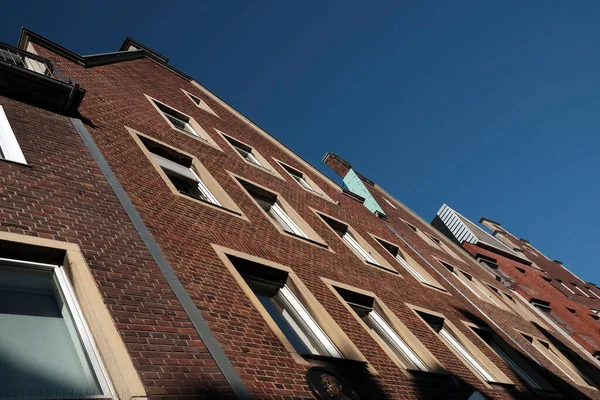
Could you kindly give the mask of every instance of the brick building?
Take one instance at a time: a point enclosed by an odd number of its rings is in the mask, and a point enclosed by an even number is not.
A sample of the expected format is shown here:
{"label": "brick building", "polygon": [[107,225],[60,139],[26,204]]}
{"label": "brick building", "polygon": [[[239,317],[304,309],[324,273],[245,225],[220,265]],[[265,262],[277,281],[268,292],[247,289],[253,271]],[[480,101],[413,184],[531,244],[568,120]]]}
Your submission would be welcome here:
{"label": "brick building", "polygon": [[[75,398],[227,398],[496,399],[555,397],[600,399],[598,363],[578,337],[565,335],[564,328],[548,322],[524,297],[524,289],[507,287],[472,256],[338,156],[328,152],[323,161],[344,179],[344,189],[186,74],[171,66],[165,57],[128,37],[117,52],[82,56],[25,29],[16,48],[2,44],[0,55],[0,320],[0,397]],[[539,258],[529,264],[525,264],[549,270]]]}

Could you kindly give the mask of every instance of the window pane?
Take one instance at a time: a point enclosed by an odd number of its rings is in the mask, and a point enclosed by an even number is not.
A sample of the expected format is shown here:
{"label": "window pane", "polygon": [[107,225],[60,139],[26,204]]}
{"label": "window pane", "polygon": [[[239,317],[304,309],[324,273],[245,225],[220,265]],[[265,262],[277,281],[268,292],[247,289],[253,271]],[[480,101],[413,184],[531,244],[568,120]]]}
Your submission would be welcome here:
{"label": "window pane", "polygon": [[363,319],[368,326],[377,334],[394,353],[405,368],[424,371],[429,371],[429,369],[417,355],[380,315],[375,311],[370,311]]}
{"label": "window pane", "polygon": [[424,283],[429,283],[423,276],[405,260],[404,259],[401,255],[397,254],[395,257],[403,266],[410,274],[418,280]]}
{"label": "window pane", "polygon": [[487,381],[495,382],[496,380],[486,368],[446,329],[442,328],[439,332],[440,335],[450,346],[452,348],[462,357],[465,362],[469,365],[476,371]]}
{"label": "window pane", "polygon": [[307,236],[278,204],[274,202],[271,206],[268,213],[274,219],[287,231],[306,238]]}
{"label": "window pane", "polygon": [[101,395],[101,389],[96,379],[69,310],[53,277],[53,272],[24,268],[0,266],[0,374],[2,382],[2,396],[21,396],[26,395],[37,396],[49,393],[57,397],[70,396],[74,394]]}
{"label": "window pane", "polygon": [[318,354],[317,350],[312,346],[306,336],[303,338],[297,333],[301,331],[294,328],[284,316],[282,307],[275,303],[272,296],[255,292],[257,297],[291,344],[298,353],[309,353]]}
{"label": "window pane", "polygon": [[357,241],[352,234],[347,230],[342,237],[343,240],[357,253],[363,258],[367,261],[378,266],[379,264],[375,259],[375,258],[368,253]]}

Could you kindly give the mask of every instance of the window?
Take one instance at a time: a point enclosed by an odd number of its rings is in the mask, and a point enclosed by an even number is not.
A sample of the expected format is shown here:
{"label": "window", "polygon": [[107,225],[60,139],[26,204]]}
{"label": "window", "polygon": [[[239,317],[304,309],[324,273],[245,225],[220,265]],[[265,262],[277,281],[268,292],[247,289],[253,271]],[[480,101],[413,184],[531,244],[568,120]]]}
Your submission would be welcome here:
{"label": "window", "polygon": [[[392,359],[404,369],[428,372],[432,370],[409,344],[409,341],[415,342],[416,338],[411,334],[409,339],[405,340],[386,318],[384,312],[374,298],[345,289],[338,287],[333,288],[342,298],[363,323],[367,330],[374,338]],[[409,333],[404,325],[405,333]]]}
{"label": "window", "polygon": [[405,224],[415,232],[420,238],[426,242],[431,246],[442,250],[454,258],[458,260],[462,261],[459,255],[455,253],[452,249],[443,242],[433,236],[426,233],[419,229],[415,226],[403,220],[402,220]]}
{"label": "window", "polygon": [[196,202],[201,205],[213,207],[217,210],[230,213],[247,221],[247,219],[236,204],[209,172],[195,156],[191,155],[132,129],[126,127],[127,130],[152,164],[165,184],[174,195]]}
{"label": "window", "polygon": [[295,238],[306,239],[309,243],[324,247],[329,247],[319,236],[290,205],[280,195],[265,188],[240,177],[235,176],[237,181],[244,190],[269,220],[281,233],[288,234]]}
{"label": "window", "polygon": [[382,197],[385,202],[389,204],[392,208],[397,209],[397,207],[384,197]]}
{"label": "window", "polygon": [[578,286],[574,283],[572,283],[572,284],[576,290],[577,290],[584,296],[590,298],[590,296],[586,293]]}
{"label": "window", "polygon": [[493,294],[477,281],[471,275],[448,264],[442,261],[438,261],[447,269],[473,294],[477,297],[483,300],[490,302],[500,308],[500,304],[495,299]]}
{"label": "window", "polygon": [[202,100],[197,96],[190,93],[182,89],[182,90],[190,99],[197,107],[213,115],[218,117],[218,116],[206,102]]}
{"label": "window", "polygon": [[150,153],[153,159],[160,167],[164,172],[170,181],[180,193],[198,200],[204,201],[218,206],[222,206],[215,196],[201,179],[195,170],[192,164],[192,159],[162,146],[144,137],[139,137]]}
{"label": "window", "polygon": [[513,350],[506,343],[491,332],[485,329],[470,325],[468,326],[508,365],[509,365],[514,372],[518,376],[530,387],[537,390],[554,391],[551,385],[545,380],[521,357]]}
{"label": "window", "polygon": [[[294,354],[306,357],[317,355],[339,358],[353,357],[362,358],[346,336],[296,276],[289,268],[234,251],[216,246],[215,249],[258,310],[289,351]],[[339,347],[343,347],[349,354],[342,354]],[[334,342],[333,337],[338,341],[339,345]]]}
{"label": "window", "polygon": [[353,229],[348,225],[342,222],[319,212],[318,214],[331,230],[335,232],[352,252],[365,263],[397,272]]}
{"label": "window", "polygon": [[600,299],[600,296],[598,295],[593,291],[589,288],[588,287],[588,291],[597,298]]}
{"label": "window", "polygon": [[0,159],[26,164],[25,158],[22,152],[2,106],[0,106]]}
{"label": "window", "polygon": [[274,222],[275,222],[285,231],[304,238],[308,238],[308,236],[288,214],[278,199],[277,195],[245,181],[239,181],[256,202]]}
{"label": "window", "polygon": [[96,353],[92,338],[62,266],[32,262],[27,262],[5,259],[0,259],[0,352],[2,356],[2,396],[13,397],[39,397],[44,398],[50,393],[52,398],[69,397],[76,393],[83,397],[110,397],[110,388],[99,357]]}
{"label": "window", "polygon": [[564,288],[569,292],[572,294],[575,294],[575,292],[560,280],[557,279],[557,280],[563,288]]}
{"label": "window", "polygon": [[[496,367],[492,368],[496,371],[491,372],[491,363],[472,343],[468,343],[468,340],[462,334],[458,335],[457,330],[450,326],[444,318],[416,310],[418,316],[426,322],[447,346],[473,371],[486,382],[498,382],[500,381],[493,373],[501,373]],[[509,378],[504,377],[506,381]]]}
{"label": "window", "polygon": [[156,102],[156,105],[163,114],[175,128],[190,134],[194,136],[198,137],[200,136],[194,129],[190,123],[190,118],[161,103]]}
{"label": "window", "polygon": [[254,148],[251,146],[220,131],[216,130],[225,140],[240,157],[247,163],[260,168],[280,178],[281,177],[262,155]]}
{"label": "window", "polygon": [[593,387],[595,382],[576,365],[572,362],[575,358],[569,349],[563,348],[563,351],[546,341],[523,333],[520,334],[527,340],[543,355],[563,373],[577,384],[582,386]]}
{"label": "window", "polygon": [[219,146],[214,141],[208,134],[196,121],[196,120],[188,115],[146,95],[146,97],[172,128],[179,132],[186,134],[199,140],[204,143],[208,144],[217,149],[220,150]]}
{"label": "window", "polygon": [[305,190],[313,194],[315,194],[329,201],[334,202],[313,180],[311,180],[308,176],[302,172],[286,164],[281,161],[277,160],[281,166],[297,183],[301,187]]}
{"label": "window", "polygon": [[381,239],[373,236],[377,242],[389,252],[404,269],[418,281],[423,284],[445,291],[439,283],[417,263],[411,258],[400,250],[399,247]]}

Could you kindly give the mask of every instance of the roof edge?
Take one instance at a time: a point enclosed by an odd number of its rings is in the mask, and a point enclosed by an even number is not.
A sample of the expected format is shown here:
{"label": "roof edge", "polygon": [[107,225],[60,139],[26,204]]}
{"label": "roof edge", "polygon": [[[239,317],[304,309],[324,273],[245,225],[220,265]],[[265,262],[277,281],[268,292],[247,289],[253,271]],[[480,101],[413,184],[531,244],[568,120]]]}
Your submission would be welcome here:
{"label": "roof edge", "polygon": [[132,46],[139,50],[141,49],[145,50],[156,58],[162,60],[162,62],[167,63],[169,62],[169,59],[151,48],[132,38],[127,36],[123,43],[119,49],[119,51],[129,51],[128,47]]}

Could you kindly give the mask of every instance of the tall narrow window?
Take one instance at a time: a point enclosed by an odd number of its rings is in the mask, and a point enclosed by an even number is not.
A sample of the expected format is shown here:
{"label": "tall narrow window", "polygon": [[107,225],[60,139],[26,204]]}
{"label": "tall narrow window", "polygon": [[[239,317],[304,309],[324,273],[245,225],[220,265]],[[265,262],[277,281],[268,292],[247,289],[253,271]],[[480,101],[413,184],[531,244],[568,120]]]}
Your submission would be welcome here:
{"label": "tall narrow window", "polygon": [[224,134],[221,134],[231,145],[242,157],[242,158],[251,163],[259,166],[263,166],[256,155],[254,154],[254,150],[253,148],[234,138]]}
{"label": "tall narrow window", "polygon": [[403,368],[410,370],[426,371],[432,371],[413,349],[390,324],[386,319],[382,311],[376,306],[373,298],[336,287],[335,289],[365,324],[374,335],[379,338],[380,342]]}
{"label": "tall narrow window", "polygon": [[398,248],[400,247],[376,237],[374,237],[381,246],[385,248],[410,275],[423,284],[441,289],[442,289],[442,286],[418,264],[413,260],[407,260],[407,256]]}
{"label": "tall narrow window", "polygon": [[416,313],[438,334],[441,339],[449,348],[453,350],[456,355],[462,359],[464,363],[470,366],[480,377],[489,382],[496,382],[498,381],[489,369],[458,339],[454,333],[445,326],[445,321],[443,318],[439,317],[419,311]]}
{"label": "tall narrow window", "polygon": [[575,294],[575,292],[560,280],[557,280],[563,288],[565,288],[569,293],[574,294]]}
{"label": "tall narrow window", "polygon": [[2,106],[0,106],[0,159],[8,160],[25,164],[26,162],[25,158],[22,152]]}
{"label": "tall narrow window", "polygon": [[590,296],[580,288],[580,287],[573,283],[574,288],[579,291],[582,295],[589,298]]}
{"label": "tall narrow window", "polygon": [[471,329],[485,342],[491,347],[494,352],[508,364],[515,373],[517,375],[529,386],[534,389],[539,390],[553,391],[551,385],[532,369],[532,367],[521,357],[517,354],[503,341],[491,332],[487,330],[471,326]]}
{"label": "tall narrow window", "polygon": [[304,238],[308,238],[308,236],[290,216],[278,200],[277,195],[243,180],[239,180],[242,185],[248,192],[256,202],[267,214],[271,219],[275,222],[285,231]]}
{"label": "tall narrow window", "polygon": [[[358,239],[356,234],[352,232],[348,225],[319,213],[319,215],[357,256],[368,263],[381,267],[381,263],[377,260],[373,254],[365,249],[366,242],[362,238]],[[374,253],[376,252],[369,248]]]}
{"label": "tall narrow window", "polygon": [[594,381],[572,362],[566,354],[571,350],[564,349],[565,354],[553,345],[545,341],[529,335],[522,334],[525,339],[532,343],[535,348],[551,362],[562,372],[577,384],[585,386],[594,386]]}
{"label": "tall narrow window", "polygon": [[319,186],[316,182],[309,178],[309,176],[301,171],[281,161],[277,160],[280,165],[288,174],[299,186],[305,190],[326,200],[333,202],[333,201]]}
{"label": "tall narrow window", "polygon": [[108,384],[102,369],[101,362],[95,352],[88,329],[66,275],[61,266],[4,259],[0,259],[0,353],[3,359],[0,368],[2,376],[2,396],[24,398],[45,397],[49,395],[53,398],[72,397],[75,392],[79,397],[102,396],[110,396]]}
{"label": "tall narrow window", "polygon": [[288,274],[283,271],[276,270],[256,263],[234,257],[229,257],[234,265],[270,317],[296,351],[301,354],[312,354],[343,358],[342,354],[333,342],[292,289],[288,281]]}
{"label": "tall narrow window", "polygon": [[139,138],[149,151],[152,157],[161,168],[175,187],[180,193],[196,199],[211,203],[218,206],[222,205],[198,175],[193,166],[192,159],[160,145],[150,140],[140,136]]}
{"label": "tall narrow window", "polygon": [[490,291],[486,289],[469,274],[450,265],[442,261],[439,262],[450,271],[469,291],[477,297],[483,300],[488,301],[497,306],[499,306],[499,304]]}
{"label": "tall narrow window", "polygon": [[190,123],[190,118],[187,116],[159,102],[155,102],[156,105],[163,114],[175,128],[197,137],[201,136],[194,130],[194,129]]}
{"label": "tall narrow window", "polygon": [[197,107],[218,117],[218,116],[214,110],[204,101],[197,96],[186,91],[182,89],[182,90],[190,99]]}

